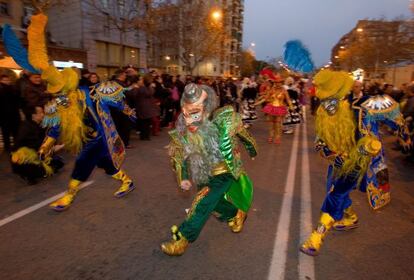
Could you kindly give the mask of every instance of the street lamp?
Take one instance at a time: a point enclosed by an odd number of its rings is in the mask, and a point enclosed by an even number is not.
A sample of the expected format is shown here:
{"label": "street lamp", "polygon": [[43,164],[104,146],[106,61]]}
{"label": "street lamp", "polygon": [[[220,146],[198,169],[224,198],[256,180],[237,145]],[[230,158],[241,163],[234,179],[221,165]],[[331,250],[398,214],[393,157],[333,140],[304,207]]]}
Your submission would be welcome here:
{"label": "street lamp", "polygon": [[194,57],[194,54],[192,53],[189,54],[190,57]]}
{"label": "street lamp", "polygon": [[256,45],[253,41],[250,45],[251,47],[255,47]]}
{"label": "street lamp", "polygon": [[340,46],[341,49],[345,49],[345,46]]}
{"label": "street lamp", "polygon": [[211,14],[211,16],[214,21],[218,21],[221,20],[222,16],[223,16],[222,11],[218,9],[214,9]]}
{"label": "street lamp", "polygon": [[167,55],[168,56],[165,56],[166,61],[167,60],[170,60],[171,58],[171,57]]}
{"label": "street lamp", "polygon": [[359,32],[363,32],[363,28],[357,28],[357,30],[355,31]]}

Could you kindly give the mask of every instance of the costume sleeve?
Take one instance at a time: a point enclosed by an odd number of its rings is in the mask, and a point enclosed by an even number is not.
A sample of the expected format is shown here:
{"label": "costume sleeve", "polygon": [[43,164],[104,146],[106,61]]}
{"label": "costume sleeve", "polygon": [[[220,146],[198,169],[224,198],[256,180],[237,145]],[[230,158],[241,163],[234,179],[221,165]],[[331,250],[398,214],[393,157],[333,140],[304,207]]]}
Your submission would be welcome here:
{"label": "costume sleeve", "polygon": [[238,137],[241,141],[251,157],[253,158],[253,157],[257,156],[257,144],[254,138],[253,137],[245,127],[241,124],[242,125],[238,127],[240,128],[237,134]]}
{"label": "costume sleeve", "polygon": [[361,106],[364,110],[364,118],[366,122],[381,122],[390,127],[393,131],[397,132],[398,136],[405,142],[409,141],[409,133],[405,123],[404,118],[400,111],[399,104],[391,97],[385,94],[371,97],[362,103]]}
{"label": "costume sleeve", "polygon": [[389,127],[395,132],[396,132],[399,138],[405,142],[407,142],[409,139],[410,138],[409,131],[405,123],[405,121],[402,114],[395,118],[388,118],[383,121],[383,123],[387,125]]}
{"label": "costume sleeve", "polygon": [[103,102],[109,107],[113,108],[123,113],[128,116],[131,120],[135,122],[136,120],[136,114],[135,110],[129,107],[126,103],[124,99],[124,95],[123,94],[119,96],[118,96],[115,98],[103,98]]}
{"label": "costume sleeve", "polygon": [[188,180],[189,178],[187,164],[186,160],[184,160],[183,149],[182,143],[180,142],[178,133],[175,129],[169,132],[171,139],[169,146],[169,149],[170,163],[173,170],[176,174],[176,179],[179,186],[183,180]]}
{"label": "costume sleeve", "polygon": [[49,128],[48,129],[46,133],[46,136],[55,139],[55,140],[59,138],[60,134],[60,126],[56,125],[54,126],[53,126]]}
{"label": "costume sleeve", "polygon": [[315,141],[315,149],[321,156],[321,157],[325,158],[329,160],[332,160],[337,156],[335,152],[329,149],[327,145],[323,140],[318,137],[317,137]]}

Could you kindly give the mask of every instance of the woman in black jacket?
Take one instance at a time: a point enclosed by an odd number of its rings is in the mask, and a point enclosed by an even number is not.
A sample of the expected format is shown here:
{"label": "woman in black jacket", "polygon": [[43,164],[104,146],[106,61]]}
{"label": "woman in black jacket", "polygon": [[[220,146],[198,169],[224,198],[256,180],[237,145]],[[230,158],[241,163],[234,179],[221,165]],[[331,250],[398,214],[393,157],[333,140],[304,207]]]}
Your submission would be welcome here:
{"label": "woman in black jacket", "polygon": [[137,120],[140,132],[140,140],[150,140],[150,130],[152,119],[160,115],[159,108],[156,104],[156,101],[154,97],[154,91],[151,85],[152,81],[152,77],[148,75],[143,77],[139,77],[138,81],[134,87],[130,90],[129,94],[134,101],[134,106],[136,110]]}

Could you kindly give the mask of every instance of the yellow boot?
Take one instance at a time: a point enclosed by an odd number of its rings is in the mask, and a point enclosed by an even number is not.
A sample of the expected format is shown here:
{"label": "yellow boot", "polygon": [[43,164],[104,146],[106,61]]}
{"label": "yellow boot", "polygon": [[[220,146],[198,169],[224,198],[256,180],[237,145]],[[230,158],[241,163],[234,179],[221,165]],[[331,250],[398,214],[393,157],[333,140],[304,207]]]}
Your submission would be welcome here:
{"label": "yellow boot", "polygon": [[79,189],[79,187],[82,182],[78,180],[74,179],[71,179],[69,183],[69,188],[66,194],[61,198],[49,205],[53,210],[60,212],[65,210],[70,207]]}
{"label": "yellow boot", "polygon": [[114,194],[115,197],[119,198],[123,197],[135,189],[135,185],[133,183],[132,179],[121,170],[119,172],[111,176],[113,178],[122,182],[121,186]]}
{"label": "yellow boot", "polygon": [[318,255],[324,238],[325,237],[332,226],[334,222],[334,219],[327,213],[322,213],[319,223],[317,227],[312,233],[308,239],[301,245],[300,251],[301,251],[306,254],[311,256],[315,256]]}
{"label": "yellow boot", "polygon": [[241,210],[238,210],[237,215],[232,218],[229,220],[228,224],[230,228],[233,233],[238,233],[242,231],[244,225],[244,221],[245,221],[247,217],[247,213]]}
{"label": "yellow boot", "polygon": [[170,256],[179,256],[183,255],[185,251],[188,246],[189,242],[178,230],[178,228],[175,224],[171,229],[173,234],[173,240],[169,241],[170,242],[165,242],[161,244],[161,250],[166,254]]}
{"label": "yellow boot", "polygon": [[342,219],[333,223],[333,229],[334,229],[338,231],[346,231],[348,230],[357,228],[359,225],[358,221],[358,217],[357,215],[352,208],[352,206],[351,206],[344,210],[344,215]]}

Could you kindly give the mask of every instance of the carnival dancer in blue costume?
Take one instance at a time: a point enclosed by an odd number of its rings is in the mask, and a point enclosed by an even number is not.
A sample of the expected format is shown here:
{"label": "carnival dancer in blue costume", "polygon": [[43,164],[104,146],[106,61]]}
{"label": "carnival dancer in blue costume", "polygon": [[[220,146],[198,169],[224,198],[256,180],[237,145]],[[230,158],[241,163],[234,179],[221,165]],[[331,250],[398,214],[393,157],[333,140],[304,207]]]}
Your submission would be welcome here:
{"label": "carnival dancer in blue costume", "polygon": [[404,145],[410,145],[410,140],[397,104],[391,97],[384,95],[362,97],[354,100],[348,95],[353,84],[353,80],[347,73],[327,70],[322,70],[313,78],[316,86],[316,95],[321,101],[321,105],[318,109],[316,119],[316,148],[322,156],[330,161],[327,178],[327,193],[321,209],[322,213],[318,225],[307,240],[303,243],[300,249],[303,253],[314,256],[319,253],[324,238],[330,229],[341,230],[348,230],[358,227],[358,218],[352,207],[352,201],[349,195],[354,188],[360,186],[362,191],[366,190],[369,203],[373,209],[378,209],[389,203],[390,199],[388,180],[388,175],[384,159],[382,144],[379,135],[379,123],[385,123],[397,132]]}
{"label": "carnival dancer in blue costume", "polygon": [[53,99],[45,107],[46,116],[43,121],[43,125],[48,128],[47,136],[39,150],[40,157],[47,156],[55,142],[63,143],[68,150],[78,154],[67,192],[63,197],[52,203],[50,207],[57,211],[66,210],[72,203],[82,182],[86,181],[93,170],[96,166],[104,169],[106,173],[122,183],[120,188],[114,194],[117,198],[122,197],[132,191],[135,187],[131,179],[120,169],[125,156],[125,147],[116,130],[108,108],[113,107],[125,113],[133,119],[136,113],[123,102],[123,88],[118,84],[114,82],[101,83],[91,90],[84,88],[78,89],[79,76],[71,67],[59,72],[54,66],[49,65],[44,36],[44,32],[47,21],[47,16],[41,13],[31,17],[31,23],[28,29],[29,51],[29,63],[42,73],[42,78],[46,80],[48,84],[47,91],[53,95]]}

